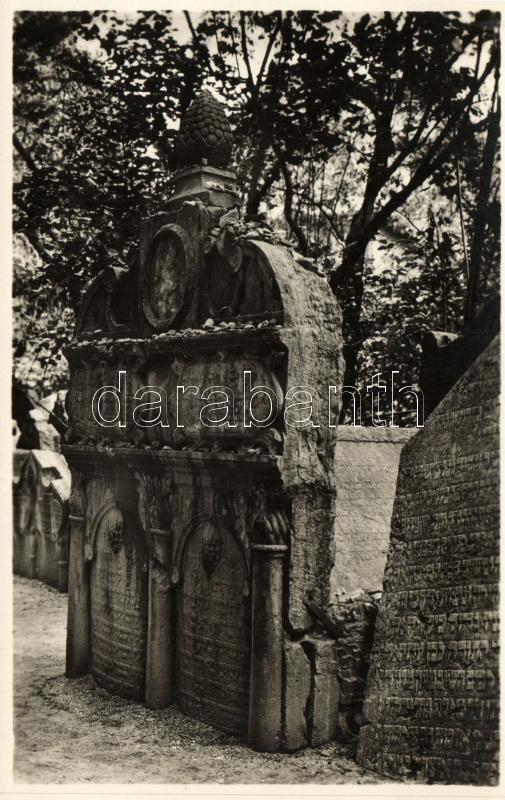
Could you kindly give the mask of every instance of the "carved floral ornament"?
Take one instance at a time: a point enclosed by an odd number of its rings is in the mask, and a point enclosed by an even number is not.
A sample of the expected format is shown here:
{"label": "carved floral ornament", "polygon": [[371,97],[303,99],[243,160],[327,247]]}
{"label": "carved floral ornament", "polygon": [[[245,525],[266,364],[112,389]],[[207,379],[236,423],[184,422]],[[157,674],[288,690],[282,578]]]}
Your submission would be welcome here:
{"label": "carved floral ornament", "polygon": [[48,501],[50,508],[50,515],[51,523],[50,532],[46,532],[49,538],[52,542],[59,542],[66,516],[65,514],[63,506],[59,498],[51,492],[49,494]]}
{"label": "carved floral ornament", "polygon": [[218,565],[226,546],[226,540],[231,539],[238,548],[244,562],[244,573],[246,577],[242,588],[244,596],[248,596],[249,592],[250,556],[234,526],[224,519],[217,517],[210,517],[206,512],[196,516],[185,529],[176,546],[172,565],[171,578],[172,585],[177,585],[183,577],[183,564],[186,548],[191,538],[195,536],[200,536],[200,558],[203,569],[209,579],[211,578]]}
{"label": "carved floral ornament", "polygon": [[150,540],[151,550],[154,546],[152,536],[153,532],[169,532],[171,523],[170,495],[171,495],[173,478],[171,474],[153,475],[136,469],[135,476],[137,482],[139,497],[139,509],[144,528]]}

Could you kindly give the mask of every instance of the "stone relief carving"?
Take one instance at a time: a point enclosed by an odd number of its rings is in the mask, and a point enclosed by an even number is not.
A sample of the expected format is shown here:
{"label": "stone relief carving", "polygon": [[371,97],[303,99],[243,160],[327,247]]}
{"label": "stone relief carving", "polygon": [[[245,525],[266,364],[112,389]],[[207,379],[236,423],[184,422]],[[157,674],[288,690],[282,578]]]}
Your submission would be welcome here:
{"label": "stone relief carving", "polygon": [[194,248],[189,234],[183,227],[173,224],[167,224],[160,228],[150,242],[141,275],[141,294],[143,311],[150,325],[156,330],[166,330],[187,307],[194,284],[194,277],[196,266]]}
{"label": "stone relief carving", "polygon": [[170,530],[171,518],[170,503],[171,481],[170,475],[153,475],[136,469],[135,474],[139,495],[139,510],[144,527],[147,532],[154,530],[165,531]]}
{"label": "stone relief carving", "polygon": [[[243,542],[236,529],[237,520],[232,521],[219,517],[210,517],[207,513],[202,513],[193,518],[177,542],[173,562],[171,579],[173,584],[178,584],[182,576],[182,569],[184,554],[190,540],[194,536],[200,535],[201,539],[200,556],[201,563],[207,576],[211,577],[218,565],[226,546],[225,540],[227,536],[231,537],[239,549],[245,566],[245,573],[248,577],[250,570],[250,561]],[[243,588],[244,596],[249,593],[248,581],[245,581]]]}
{"label": "stone relief carving", "polygon": [[123,544],[123,518],[121,513],[117,507],[115,507],[109,511],[106,518],[107,526],[107,537],[111,550],[116,554],[120,551]]}
{"label": "stone relief carving", "polygon": [[200,316],[203,323],[205,319],[222,320],[237,318],[246,321],[262,320],[272,318],[272,321],[282,321],[282,303],[278,286],[271,265],[255,247],[253,242],[254,232],[229,210],[221,219],[219,223],[204,240],[205,268],[202,278],[202,299],[200,307]]}
{"label": "stone relief carving", "polygon": [[51,541],[55,543],[59,541],[62,525],[64,518],[64,509],[59,499],[50,494],[48,498],[49,511],[51,524],[50,529],[47,533]]}
{"label": "stone relief carving", "polygon": [[170,499],[170,476],[152,475],[136,470],[135,475],[137,481],[139,500],[139,511],[150,554],[150,571],[152,579],[156,582],[157,589],[165,594],[172,586],[170,574],[171,570],[172,536],[170,529],[171,520]]}
{"label": "stone relief carving", "polygon": [[122,266],[110,266],[100,272],[88,288],[77,321],[76,328],[77,334],[103,332],[119,333],[125,331],[130,320],[130,309],[132,289],[130,271]]}

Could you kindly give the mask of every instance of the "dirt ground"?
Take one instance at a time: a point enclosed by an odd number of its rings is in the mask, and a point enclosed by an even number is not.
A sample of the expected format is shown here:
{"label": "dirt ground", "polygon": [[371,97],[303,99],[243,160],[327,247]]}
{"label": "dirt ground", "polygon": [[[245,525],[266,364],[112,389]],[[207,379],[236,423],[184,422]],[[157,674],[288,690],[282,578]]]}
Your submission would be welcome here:
{"label": "dirt ground", "polygon": [[378,777],[359,768],[350,756],[350,748],[336,743],[294,754],[262,754],[253,752],[233,737],[183,715],[175,707],[161,711],[148,710],[139,704],[112,696],[97,686],[90,677],[68,681],[64,676],[66,609],[66,596],[39,582],[16,577],[14,588],[14,646],[15,740],[14,779],[16,783],[244,783],[311,783],[315,784],[378,783]]}

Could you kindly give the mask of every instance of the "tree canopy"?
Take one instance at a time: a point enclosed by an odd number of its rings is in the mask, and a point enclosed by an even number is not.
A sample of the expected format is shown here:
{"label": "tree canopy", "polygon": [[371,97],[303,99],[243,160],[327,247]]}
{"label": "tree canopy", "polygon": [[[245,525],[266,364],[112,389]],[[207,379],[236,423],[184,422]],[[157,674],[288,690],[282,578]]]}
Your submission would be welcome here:
{"label": "tree canopy", "polygon": [[14,228],[18,245],[14,279],[14,296],[20,322],[15,332],[15,367],[18,379],[43,391],[61,387],[66,378],[61,346],[71,333],[70,321],[88,280],[109,263],[128,264],[137,245],[139,221],[162,204],[174,166],[174,144],[180,117],[200,88],[209,88],[225,102],[236,140],[236,166],[246,213],[253,216],[265,211],[305,256],[319,260],[343,309],[347,385],[359,385],[371,371],[399,369],[404,382],[415,383],[421,332],[431,328],[460,332],[498,290],[499,234],[499,15],[490,12],[466,13],[407,12],[358,15],[316,11],[214,12],[63,13],[26,11],[16,14],[14,37]]}

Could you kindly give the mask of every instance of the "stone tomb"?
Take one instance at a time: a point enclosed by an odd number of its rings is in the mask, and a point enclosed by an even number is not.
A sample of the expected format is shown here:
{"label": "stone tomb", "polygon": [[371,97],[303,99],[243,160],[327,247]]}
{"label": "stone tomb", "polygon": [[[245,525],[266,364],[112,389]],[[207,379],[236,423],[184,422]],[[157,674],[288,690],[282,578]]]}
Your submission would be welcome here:
{"label": "stone tomb", "polygon": [[498,780],[499,726],[498,594],[499,560],[499,342],[496,337],[429,416],[424,429],[403,448],[392,525],[391,540],[369,674],[364,712],[366,724],[361,728],[358,758],[361,764],[385,774],[433,782],[494,784]]}
{"label": "stone tomb", "polygon": [[[325,609],[329,601],[334,542],[335,486],[333,471],[336,429],[328,425],[328,388],[341,380],[339,308],[324,278],[303,266],[265,223],[244,222],[237,211],[238,199],[234,173],[228,169],[231,147],[230,129],[222,109],[210,94],[198,95],[181,125],[178,144],[179,171],[175,174],[172,195],[162,210],[144,224],[138,258],[126,269],[112,265],[97,277],[84,298],[75,337],[67,352],[71,370],[68,443],[64,449],[72,471],[70,571],[66,675],[77,676],[90,672],[101,686],[159,709],[176,702],[182,710],[237,735],[261,750],[293,749],[331,739],[336,731],[338,704],[335,645],[308,610],[308,602]],[[210,427],[200,422],[201,398],[185,392],[179,427],[175,405],[178,387],[229,386],[235,393],[236,427]],[[118,387],[118,372],[126,371],[125,426],[100,427],[91,414],[93,395],[101,386]],[[246,427],[243,418],[243,371],[250,371],[253,384],[267,386],[278,408],[266,427]],[[163,423],[146,428],[132,423],[135,391],[142,386],[161,386],[166,392],[169,413]],[[288,388],[302,385],[314,388],[313,426],[286,426],[283,413]],[[118,407],[113,391],[101,409],[105,418],[113,419]],[[258,419],[270,405],[261,394],[253,409]]]}
{"label": "stone tomb", "polygon": [[13,567],[16,574],[38,579],[51,585],[63,592],[68,590],[68,556],[69,546],[68,503],[70,492],[70,474],[63,455],[46,450],[14,451],[13,515],[14,519],[13,552]]}

